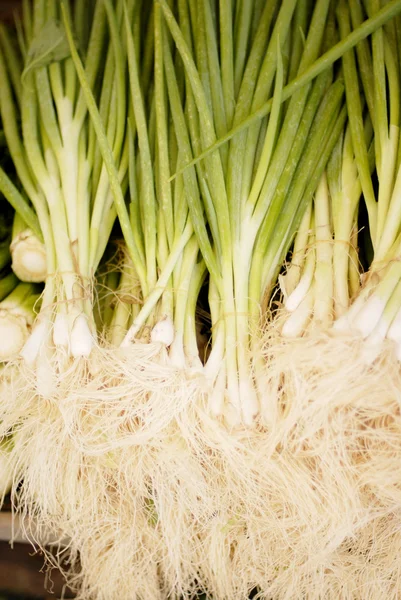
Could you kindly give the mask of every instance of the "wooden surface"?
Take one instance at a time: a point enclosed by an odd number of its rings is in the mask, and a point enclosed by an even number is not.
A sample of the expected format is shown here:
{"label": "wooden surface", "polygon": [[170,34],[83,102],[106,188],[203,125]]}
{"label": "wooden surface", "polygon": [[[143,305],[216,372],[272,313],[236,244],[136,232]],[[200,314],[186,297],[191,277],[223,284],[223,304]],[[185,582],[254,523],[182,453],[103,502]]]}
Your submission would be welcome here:
{"label": "wooden surface", "polygon": [[12,516],[10,512],[0,512],[0,541],[4,542],[8,542],[12,537],[15,543],[25,543],[26,541],[20,529],[18,521],[13,523]]}
{"label": "wooden surface", "polygon": [[[5,541],[7,542],[12,539],[14,543],[24,543],[27,541],[23,533],[22,524],[18,516],[13,519],[11,512],[2,510],[4,511],[0,513],[0,541]],[[43,545],[50,545],[55,544],[63,546],[67,546],[69,540],[61,540],[51,532],[46,535],[46,538],[40,540]],[[25,528],[31,531],[35,536],[35,528],[33,523],[30,523],[28,528],[28,523],[26,523]]]}
{"label": "wooden surface", "polygon": [[[72,592],[65,589],[65,582],[60,572],[56,570],[47,575],[44,566],[44,559],[41,553],[35,551],[31,544],[27,544],[22,532],[18,518],[13,520],[10,512],[0,512],[0,596],[7,594],[12,594],[27,600],[31,598],[47,600],[51,598],[55,600],[64,593],[64,598],[74,598]],[[49,535],[45,541],[51,543],[55,540],[54,536]],[[13,541],[12,547],[9,541],[12,537]],[[48,592],[52,592],[51,597]]]}
{"label": "wooden surface", "polygon": [[61,597],[64,591],[64,598],[74,598],[73,594],[67,589],[65,589],[65,583],[60,572],[53,570],[50,574],[46,575],[46,570],[44,567],[44,557],[39,553],[34,553],[31,545],[21,544],[16,544],[13,549],[5,542],[0,542],[0,595],[12,594],[21,597],[25,600],[35,597],[35,600],[52,598],[54,600]]}

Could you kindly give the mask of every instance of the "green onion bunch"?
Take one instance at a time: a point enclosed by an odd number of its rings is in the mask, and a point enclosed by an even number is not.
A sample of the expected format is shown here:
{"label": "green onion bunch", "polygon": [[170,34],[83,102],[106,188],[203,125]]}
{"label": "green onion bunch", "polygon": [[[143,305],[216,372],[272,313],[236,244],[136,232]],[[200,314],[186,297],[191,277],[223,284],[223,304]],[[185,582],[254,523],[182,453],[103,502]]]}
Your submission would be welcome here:
{"label": "green onion bunch", "polygon": [[6,144],[16,172],[0,166],[0,191],[17,212],[0,245],[0,274],[12,258],[14,273],[0,279],[0,328],[4,310],[27,323],[18,343],[24,348],[1,372],[0,435],[7,445],[7,461],[13,466],[12,497],[18,511],[36,520],[27,533],[43,548],[49,529],[59,538],[58,554],[50,560],[73,564],[69,580],[81,598],[193,598],[200,590],[217,599],[243,599],[251,592],[266,598],[396,597],[400,592],[398,577],[398,492],[401,427],[399,411],[400,369],[384,338],[400,343],[400,161],[399,126],[401,1],[267,0],[25,0],[14,32],[0,25],[0,110]]}
{"label": "green onion bunch", "polygon": [[[283,103],[283,90],[288,81],[302,74],[324,51],[324,42],[330,43],[333,34],[328,2],[318,2],[312,11],[297,2],[267,3],[261,12],[250,12],[254,20],[237,25],[227,2],[220,3],[218,14],[213,15],[207,2],[177,14],[177,19],[165,2],[160,2],[165,20],[183,63],[186,93],[179,112],[172,91],[169,95],[178,144],[190,159],[199,154],[258,109],[272,96],[273,100],[269,116],[236,135],[229,144],[211,153],[203,161],[183,169],[184,184],[189,192],[189,205],[199,246],[209,272],[209,301],[212,330],[211,351],[205,366],[205,373],[213,383],[209,407],[215,415],[226,416],[234,423],[252,424],[263,406],[263,383],[258,384],[260,362],[257,357],[258,332],[282,263],[330,154],[345,122],[346,113],[343,104],[343,85],[329,68]],[[164,58],[168,81],[173,80],[169,47],[166,41]],[[305,43],[301,44],[297,35],[298,27],[306,31]],[[243,59],[242,45],[249,46],[247,61]]]}
{"label": "green onion bunch", "polygon": [[[301,335],[313,322],[325,330],[334,320],[334,330],[348,334],[354,332],[366,340],[366,357],[370,362],[382,351],[385,338],[392,341],[398,355],[400,342],[399,323],[399,278],[398,269],[400,222],[398,206],[400,154],[399,133],[400,118],[399,103],[400,92],[399,21],[398,16],[345,54],[342,59],[342,75],[345,85],[348,119],[347,130],[333,153],[327,166],[326,184],[322,183],[322,193],[317,192],[295,241],[292,263],[287,275],[281,279],[286,298],[285,306],[292,314],[282,329],[285,336]],[[339,34],[343,39],[366,18],[377,15],[381,3],[352,3],[339,2],[336,11]],[[325,294],[327,309],[323,319],[319,309]],[[326,262],[326,277],[318,273]],[[319,220],[318,214],[324,214],[324,223]],[[316,211],[321,203],[323,211]]]}
{"label": "green onion bunch", "polygon": [[[375,33],[370,40],[366,40],[353,51],[344,56],[343,64],[349,119],[356,162],[361,183],[367,216],[366,230],[369,243],[368,268],[363,278],[361,289],[350,309],[336,325],[339,330],[350,329],[359,332],[365,339],[374,356],[379,352],[386,338],[395,343],[397,356],[400,357],[400,274],[399,269],[401,213],[399,199],[401,146],[400,141],[400,65],[399,42],[400,38],[399,19],[395,19]],[[352,2],[348,8],[343,2],[339,8],[342,36],[347,35],[349,30],[363,20],[366,15],[374,15],[379,9],[378,3],[372,3],[363,8],[358,3]],[[373,131],[374,172],[369,166],[370,151],[369,142],[363,134],[363,121],[370,120]]]}
{"label": "green onion bunch", "polygon": [[[96,339],[92,305],[92,287],[93,277],[108,241],[116,214],[110,191],[110,185],[96,141],[96,133],[88,117],[86,104],[69,52],[68,44],[61,21],[61,6],[55,2],[24,2],[22,21],[17,23],[17,45],[5,28],[1,29],[1,52],[0,67],[2,76],[1,111],[6,141],[24,192],[19,192],[4,175],[2,189],[32,231],[44,241],[46,256],[46,279],[41,312],[23,354],[28,364],[35,364],[41,352],[50,353],[58,349],[68,357],[89,356]],[[95,90],[110,143],[117,161],[122,156],[119,178],[123,186],[127,186],[128,142],[125,137],[126,123],[126,88],[123,73],[123,54],[115,56],[112,45],[106,46],[106,39],[119,37],[118,22],[113,12],[107,33],[107,16],[103,4],[94,5],[90,2],[79,2],[65,8],[75,23],[76,41],[85,57],[88,78]],[[43,269],[43,255],[31,249],[29,261],[37,263],[37,270]],[[24,236],[26,245],[30,241]]]}

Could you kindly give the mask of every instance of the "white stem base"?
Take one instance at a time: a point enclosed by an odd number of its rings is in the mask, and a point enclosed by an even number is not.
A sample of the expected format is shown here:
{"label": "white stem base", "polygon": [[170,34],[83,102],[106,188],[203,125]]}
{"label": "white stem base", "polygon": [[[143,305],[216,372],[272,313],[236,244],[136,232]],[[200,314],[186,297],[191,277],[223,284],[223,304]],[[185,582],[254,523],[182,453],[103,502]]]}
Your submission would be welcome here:
{"label": "white stem base", "polygon": [[82,313],[74,321],[71,333],[70,346],[71,355],[75,358],[80,357],[89,357],[94,345],[94,339],[89,327],[87,319]]}
{"label": "white stem base", "polygon": [[12,259],[12,269],[19,279],[24,282],[44,282],[47,274],[47,264],[45,247],[30,230],[26,230],[17,236],[13,241],[10,248]]}
{"label": "white stem base", "polygon": [[153,328],[151,332],[151,341],[155,343],[160,343],[168,347],[173,343],[175,335],[174,326],[173,322],[170,318],[166,317],[158,322]]}
{"label": "white stem base", "polygon": [[0,310],[0,361],[7,361],[17,356],[23,347],[29,336],[29,328],[27,323],[23,316],[13,314],[8,311],[4,311]]}
{"label": "white stem base", "polygon": [[49,329],[49,323],[48,319],[43,319],[35,325],[31,334],[27,340],[21,352],[21,356],[25,361],[27,365],[32,366],[34,365],[41,348],[46,341]]}

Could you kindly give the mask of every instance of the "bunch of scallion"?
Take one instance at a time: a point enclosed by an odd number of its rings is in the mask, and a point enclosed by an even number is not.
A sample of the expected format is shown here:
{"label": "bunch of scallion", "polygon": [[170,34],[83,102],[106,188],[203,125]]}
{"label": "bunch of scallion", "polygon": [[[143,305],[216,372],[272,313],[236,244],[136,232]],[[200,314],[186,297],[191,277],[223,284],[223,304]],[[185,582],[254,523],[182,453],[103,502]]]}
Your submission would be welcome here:
{"label": "bunch of scallion", "polygon": [[[204,370],[215,386],[210,396],[210,407],[214,414],[226,416],[230,422],[251,425],[263,406],[263,381],[258,382],[260,365],[256,355],[260,310],[268,300],[280,266],[294,235],[308,198],[313,192],[322,170],[345,121],[345,111],[342,107],[343,87],[341,81],[333,81],[331,69],[327,70],[292,96],[286,104],[282,104],[283,89],[289,78],[305,71],[322,51],[324,32],[330,44],[330,22],[327,30],[319,24],[326,22],[330,2],[318,2],[312,15],[299,15],[303,8],[294,2],[282,2],[274,22],[272,7],[268,2],[260,15],[246,64],[235,63],[233,55],[220,67],[217,47],[226,58],[234,44],[224,31],[218,31],[213,24],[213,15],[207,2],[198,13],[198,20],[191,22],[186,14],[179,14],[180,29],[166,3],[161,2],[163,13],[184,65],[186,92],[191,100],[194,125],[180,120],[170,92],[173,116],[176,120],[177,141],[189,156],[200,153],[273,96],[272,110],[269,116],[232,139],[229,145],[213,153],[198,165],[184,170],[184,182],[199,183],[190,205],[198,241],[209,271],[209,300],[212,324],[212,348]],[[312,19],[303,49],[289,34],[292,17]],[[196,36],[192,27],[200,27],[196,37],[198,46],[191,51],[190,40]],[[165,43],[166,70],[169,65],[169,45]]]}
{"label": "bunch of scallion", "polygon": [[[86,105],[71,58],[63,27],[60,23],[61,9],[57,3],[37,2],[33,5],[25,1],[23,18],[18,30],[18,49],[4,27],[1,31],[2,53],[0,63],[2,77],[1,110],[7,144],[26,197],[19,195],[15,188],[9,191],[18,212],[29,211],[45,243],[47,272],[41,312],[31,337],[23,352],[25,360],[31,365],[38,361],[38,368],[47,360],[37,360],[42,352],[51,360],[51,355],[59,351],[68,357],[89,356],[96,338],[92,305],[92,279],[109,237],[116,213],[110,194],[110,186],[97,144],[95,132],[88,118]],[[125,139],[125,81],[120,72],[122,57],[114,58],[111,48],[104,50],[106,17],[103,7],[81,2],[74,7],[77,41],[86,57],[88,79],[93,84],[98,81],[96,91],[110,143],[117,159],[128,152],[128,143]],[[37,263],[37,270],[43,270],[43,256],[31,250],[30,260]],[[127,161],[122,161],[119,179],[127,184]],[[109,35],[118,35],[112,22]]]}
{"label": "bunch of scallion", "polygon": [[[399,53],[399,22],[395,21],[388,24],[372,36],[371,44],[366,41],[360,48],[344,57],[344,74],[350,125],[358,172],[362,187],[367,216],[367,228],[372,250],[367,272],[364,276],[362,287],[350,309],[336,325],[338,329],[350,329],[360,332],[376,355],[380,351],[384,340],[389,339],[395,343],[397,356],[401,358],[401,320],[400,271],[399,267],[401,223],[400,196],[401,175],[400,164],[401,155],[400,130],[401,59]],[[365,17],[358,3],[352,3],[348,8],[343,2],[339,8],[342,23],[341,36],[346,36],[353,25],[359,23]],[[369,166],[369,145],[363,135],[363,121],[365,113],[373,126],[374,140],[374,158],[375,170],[372,178]],[[374,3],[366,8],[368,15],[374,14],[380,7]],[[357,71],[361,73],[359,81]]]}
{"label": "bunch of scallion", "polygon": [[[401,3],[282,0],[75,0],[25,0],[15,33],[0,25],[0,113],[18,181],[0,169],[0,190],[18,213],[14,221],[13,268],[20,278],[45,281],[38,317],[19,357],[10,361],[2,375],[0,434],[5,441],[13,433],[9,462],[13,467],[12,497],[17,510],[36,518],[31,536],[42,546],[49,528],[71,543],[56,556],[60,565],[66,557],[74,567],[68,578],[81,599],[193,597],[199,590],[218,600],[246,598],[253,588],[263,598],[397,597],[401,591],[396,560],[401,500],[398,489],[401,428],[398,412],[401,378],[398,362],[387,348],[367,362],[353,327],[372,339],[399,339],[399,218],[398,211],[400,34]],[[207,347],[200,343],[198,318],[201,310],[210,329]],[[372,243],[373,259],[359,249],[361,239]],[[284,310],[270,310],[282,291]],[[29,291],[28,303],[37,302],[30,283]],[[364,264],[368,274],[361,280],[359,262]]]}

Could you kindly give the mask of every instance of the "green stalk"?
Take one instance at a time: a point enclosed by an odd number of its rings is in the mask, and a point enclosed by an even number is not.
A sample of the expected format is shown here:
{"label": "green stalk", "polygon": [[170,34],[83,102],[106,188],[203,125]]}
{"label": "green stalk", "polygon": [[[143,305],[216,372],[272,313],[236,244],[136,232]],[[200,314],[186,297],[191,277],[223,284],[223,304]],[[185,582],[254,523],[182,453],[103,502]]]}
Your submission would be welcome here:
{"label": "green stalk", "polygon": [[5,240],[0,242],[0,272],[9,264],[11,260],[10,247],[10,238],[6,238]]}
{"label": "green stalk", "polygon": [[[224,317],[227,322],[226,333],[226,355],[228,374],[228,395],[237,411],[240,403],[237,376],[238,367],[235,343],[235,330],[236,326],[235,305],[233,294],[232,249],[231,244],[230,217],[223,169],[220,153],[212,153],[205,162],[205,168],[208,174],[208,187],[213,196],[213,200],[217,221],[219,239],[222,251],[221,256],[222,301],[224,305]],[[202,144],[208,146],[216,140],[216,136],[207,96],[202,84],[201,73],[199,73],[184,37],[174,17],[165,0],[160,1],[166,22],[182,59],[192,90],[198,111],[202,135]]]}
{"label": "green stalk", "polygon": [[[374,81],[372,69],[372,60],[369,39],[365,38],[358,43],[355,48],[358,60],[358,72],[361,80],[366,101],[371,119],[374,119]],[[348,4],[353,28],[355,29],[363,23],[363,14],[361,2],[357,0],[351,0]]]}
{"label": "green stalk", "polygon": [[237,0],[236,7],[234,39],[234,71],[235,95],[237,98],[243,75],[245,64],[245,60],[247,53],[247,48],[251,27],[252,9],[249,0]]}
{"label": "green stalk", "polygon": [[[196,312],[189,313],[188,307],[188,303],[190,295],[190,287],[193,282],[193,275],[199,251],[199,247],[194,234],[184,249],[181,262],[180,275],[177,282],[178,284],[174,294],[174,317],[175,337],[170,352],[170,356],[175,364],[184,367],[186,362],[186,355],[184,342],[185,334],[187,334],[187,340],[191,338],[188,331],[186,333],[187,323],[187,315],[190,314],[193,319]],[[194,292],[198,291],[198,287],[196,284]],[[191,305],[192,310],[195,310],[195,306]]]}
{"label": "green stalk", "polygon": [[277,58],[277,69],[272,109],[269,120],[265,136],[263,147],[253,182],[246,204],[246,208],[252,209],[256,204],[261,192],[266,175],[268,171],[277,139],[280,122],[281,99],[284,80],[283,66],[280,53]]}
{"label": "green stalk", "polygon": [[29,0],[23,0],[22,4],[23,16],[22,20],[25,36],[26,41],[28,46],[29,45],[33,36],[33,23],[32,6],[32,2]]}
{"label": "green stalk", "polygon": [[154,179],[151,155],[143,99],[141,95],[140,83],[133,39],[128,19],[128,15],[125,12],[125,22],[128,47],[128,56],[130,79],[130,88],[137,129],[140,157],[142,186],[141,187],[141,201],[143,204],[141,208],[144,227],[144,238],[146,262],[146,287],[143,288],[146,296],[154,286],[157,278],[156,269],[156,202],[154,186]]}
{"label": "green stalk", "polygon": [[[262,66],[264,54],[266,53],[266,40],[268,40],[273,17],[277,4],[276,0],[272,0],[266,3],[256,35],[249,56],[237,100],[233,122],[234,126],[248,116],[252,106],[252,100],[257,82],[256,74]],[[241,218],[241,210],[245,197],[242,192],[243,166],[246,154],[247,130],[232,140],[230,146],[227,182],[227,192],[230,204],[232,234],[238,238]],[[271,86],[277,62],[277,57],[280,47],[276,39],[276,45],[270,44],[271,50],[276,61],[265,65],[265,72],[263,78],[266,85]],[[290,17],[285,24],[288,26],[291,18],[292,10],[287,11]],[[280,14],[285,16],[285,5]],[[291,2],[286,6],[291,8],[295,3]],[[281,48],[284,41],[280,38]]]}
{"label": "green stalk", "polygon": [[[126,127],[126,101],[125,97],[126,91],[124,70],[125,66],[125,51],[120,39],[117,23],[118,18],[109,2],[105,4],[112,42],[108,51],[105,75],[103,82],[99,108],[101,118],[107,123],[106,135],[112,149],[114,161],[124,164],[122,151]],[[103,243],[100,234],[103,224],[110,214],[108,208],[109,186],[108,174],[100,150],[96,147],[94,154],[93,177],[95,184],[96,192],[93,204],[91,220],[90,265],[95,268]],[[97,140],[96,133],[92,135],[92,140]]]}
{"label": "green stalk", "polygon": [[[212,110],[214,121],[215,130],[218,137],[227,132],[227,119],[225,107],[222,78],[223,74],[219,64],[218,47],[216,32],[214,28],[211,9],[209,2],[203,2],[204,20],[204,43],[207,55],[207,64],[206,68],[209,76]],[[223,166],[223,170],[226,171],[227,159],[227,147],[220,150]]]}
{"label": "green stalk", "polygon": [[394,226],[396,214],[399,210],[397,201],[393,191],[397,175],[396,168],[400,134],[400,103],[399,98],[401,91],[398,66],[389,46],[385,41],[385,50],[390,111],[382,132],[382,148],[381,152],[382,156],[381,163],[377,166],[379,182],[377,226],[378,247],[377,252],[377,258],[384,257],[395,238],[397,230]]}
{"label": "green stalk", "polygon": [[12,271],[8,274],[0,279],[0,302],[4,299],[15,289],[19,282],[16,276]]}
{"label": "green stalk", "polygon": [[184,346],[186,354],[189,358],[190,366],[199,366],[199,360],[203,363],[205,360],[205,356],[200,355],[200,350],[197,339],[197,324],[196,320],[197,306],[200,291],[206,275],[206,266],[203,260],[200,260],[195,266],[192,271],[191,279],[188,286],[188,292],[186,316],[184,335]]}
{"label": "green stalk", "polygon": [[40,240],[43,240],[38,218],[36,214],[29,205],[25,198],[21,195],[15,186],[0,166],[0,191],[15,210],[21,217],[26,224]]}
{"label": "green stalk", "polygon": [[185,247],[189,241],[193,232],[191,224],[188,223],[179,239],[175,243],[165,264],[163,271],[161,272],[155,285],[147,296],[146,301],[138,315],[135,319],[125,338],[125,343],[132,341],[153,311],[169,283],[169,280],[178,261]]}
{"label": "green stalk", "polygon": [[34,318],[34,311],[40,297],[40,287],[31,283],[19,283],[0,303],[0,310],[4,310],[12,312],[16,315],[20,315],[26,318],[28,323],[32,325]]}
{"label": "green stalk", "polygon": [[[57,262],[62,275],[67,300],[73,301],[75,297],[75,291],[76,279],[74,265],[74,261],[68,236],[67,218],[59,186],[52,178],[43,159],[37,130],[38,114],[38,109],[32,73],[27,73],[26,80],[22,101],[22,123],[24,140],[28,158],[31,164],[35,165],[36,175],[40,186],[47,200],[54,236]],[[50,149],[45,147],[45,152]]]}
{"label": "green stalk", "polygon": [[279,275],[278,281],[285,301],[297,286],[300,280],[304,267],[309,245],[309,239],[311,232],[312,202],[307,208],[302,219],[300,226],[296,234],[292,251],[290,264],[286,270],[285,275]]}
{"label": "green stalk", "polygon": [[332,233],[330,223],[330,204],[329,191],[326,174],[324,172],[316,191],[314,204],[315,210],[316,252],[315,287],[314,318],[322,327],[327,327],[332,323],[334,316],[334,308],[333,304],[334,292],[334,283],[332,263],[333,263],[333,244]]}
{"label": "green stalk", "polygon": [[[368,19],[343,39],[322,55],[316,61],[294,80],[284,87],[282,97],[283,103],[298,90],[310,82],[321,73],[332,66],[334,62],[343,56],[346,52],[354,47],[362,40],[366,38],[388,21],[400,13],[401,13],[401,5],[398,0],[391,0],[377,13],[372,17]],[[258,109],[214,143],[204,150],[194,159],[176,172],[175,176],[183,171],[187,168],[196,164],[200,161],[205,159],[209,154],[215,151],[236,135],[269,113],[272,107],[272,98],[266,102]]]}
{"label": "green stalk", "polygon": [[232,12],[232,0],[221,0],[219,8],[220,46],[221,74],[222,88],[225,107],[227,126],[231,128],[235,107],[234,65],[233,27]]}
{"label": "green stalk", "polygon": [[141,259],[141,263],[145,264],[145,255],[143,233],[140,224],[141,220],[140,211],[140,206],[139,193],[136,176],[137,171],[134,144],[134,136],[130,120],[128,121],[129,163],[128,171],[129,181],[130,203],[129,207],[130,217],[130,223],[131,227]]}
{"label": "green stalk", "polygon": [[[296,174],[287,193],[287,198],[282,210],[282,215],[276,225],[274,237],[266,238],[266,231],[261,230],[258,247],[264,239],[271,239],[266,251],[262,260],[263,265],[262,286],[259,292],[263,294],[262,307],[267,308],[273,286],[290,244],[300,224],[306,207],[316,188],[332,151],[345,123],[346,115],[345,107],[339,112],[338,107],[343,91],[339,86],[333,85],[320,108],[315,121],[304,153],[298,165]],[[265,228],[271,227],[271,220]],[[255,268],[257,269],[256,257],[254,260]],[[253,294],[258,290],[255,286]]]}
{"label": "green stalk", "polygon": [[[158,5],[154,11],[154,31],[153,42],[155,54],[154,59],[154,74],[155,80],[154,87],[155,119],[157,142],[155,182],[156,186],[156,194],[158,201],[157,219],[158,243],[157,262],[161,271],[164,267],[169,251],[173,245],[176,233],[174,217],[173,200],[173,185],[169,182],[170,168],[168,129],[168,111],[166,98],[167,94],[164,76],[163,53],[163,27],[161,11]],[[162,302],[162,314],[173,321],[174,315],[174,299],[172,290],[174,274],[163,295]]]}
{"label": "green stalk", "polygon": [[[254,96],[251,109],[253,113],[270,96],[272,77],[277,61],[276,55],[283,47],[288,34],[290,22],[296,3],[292,2],[289,6],[282,4],[271,38]],[[330,0],[319,0],[315,5],[299,68],[301,74],[318,56],[325,28]],[[260,121],[249,128],[245,153],[245,173],[251,174],[251,166],[254,159],[256,146],[260,128]],[[244,180],[242,187],[243,198],[249,195],[250,181]],[[273,51],[276,46],[276,52]]]}
{"label": "green stalk", "polygon": [[[160,3],[168,26],[182,58],[191,86],[194,97],[201,119],[201,126],[205,145],[209,145],[215,141],[216,137],[213,125],[213,121],[208,104],[199,75],[189,49],[174,17],[165,0],[161,0]],[[229,262],[230,232],[226,225],[229,223],[229,217],[223,171],[219,155],[215,153],[208,158],[207,171],[212,175],[209,184],[209,189],[213,189],[216,201],[216,212],[219,229],[219,234],[223,251],[223,259]]]}
{"label": "green stalk", "polygon": [[120,276],[119,272],[116,270],[108,272],[104,278],[104,283],[100,282],[100,285],[104,285],[104,291],[100,290],[101,296],[100,315],[99,319],[100,327],[97,327],[105,332],[109,331],[113,318],[115,307],[115,296],[118,288]]}
{"label": "green stalk", "polygon": [[110,335],[110,341],[112,345],[119,346],[124,338],[126,333],[129,328],[132,310],[129,298],[132,295],[134,271],[131,265],[125,264],[116,293],[116,306],[113,307],[112,314],[108,328]]}
{"label": "green stalk", "polygon": [[155,10],[155,68],[155,97],[157,132],[158,160],[159,193],[158,195],[161,212],[164,219],[169,246],[172,247],[174,232],[174,220],[172,190],[171,184],[169,181],[170,172],[169,157],[168,134],[168,125],[166,101],[166,89],[164,77],[163,52],[163,39],[162,18],[160,7],[156,5]]}
{"label": "green stalk", "polygon": [[64,1],[61,7],[68,41],[72,58],[74,62],[81,85],[98,139],[98,143],[105,163],[110,182],[110,186],[123,232],[131,258],[136,266],[141,283],[144,284],[146,280],[145,269],[141,262],[137,246],[130,225],[129,215],[127,210],[119,181],[118,173],[113,158],[112,152],[109,146],[104,128],[83,66],[75,47],[70,26],[68,22],[65,7]]}
{"label": "green stalk", "polygon": [[[331,78],[331,73],[327,72],[321,74],[315,81],[311,90],[305,88],[291,98],[286,118],[281,129],[274,156],[255,207],[249,207],[252,215],[253,226],[257,232],[264,221],[270,225],[270,231],[265,234],[270,236],[272,228],[280,212],[279,198],[276,194],[276,203],[272,204],[275,193],[280,181],[282,186],[287,186],[291,180],[296,166],[301,157],[306,139],[315,117],[319,104]],[[274,220],[270,218],[266,219],[266,214],[272,215],[273,210],[275,215]]]}
{"label": "green stalk", "polygon": [[[197,236],[199,246],[207,266],[208,270],[216,281],[219,282],[220,277],[216,259],[210,242],[205,222],[196,173],[194,168],[190,168],[185,171],[183,175],[186,197],[194,229]],[[164,44],[164,63],[166,71],[166,78],[173,122],[174,120],[175,131],[182,161],[189,161],[192,155],[191,146],[183,110],[181,106],[178,84],[175,76],[175,72],[171,56],[170,49],[165,39]],[[216,227],[214,232],[217,237],[217,222]]]}
{"label": "green stalk", "polygon": [[[377,240],[376,226],[377,210],[376,201],[370,174],[367,148],[365,143],[363,123],[362,108],[354,51],[352,50],[343,55],[343,64],[348,113],[352,138],[353,146],[356,158],[359,174],[371,225],[371,237],[375,247]],[[350,29],[349,13],[345,2],[340,2],[338,10],[338,18],[340,33],[343,38],[349,35]]]}
{"label": "green stalk", "polygon": [[21,102],[22,90],[22,86],[21,79],[17,76],[22,70],[22,66],[20,58],[14,48],[7,30],[1,23],[0,26],[0,42],[4,52],[4,56],[8,66],[9,70],[15,97],[18,104]]}
{"label": "green stalk", "polygon": [[297,2],[294,13],[293,24],[291,30],[291,42],[290,61],[288,77],[290,81],[296,78],[303,52],[306,34],[309,20],[310,20],[311,2]]}

